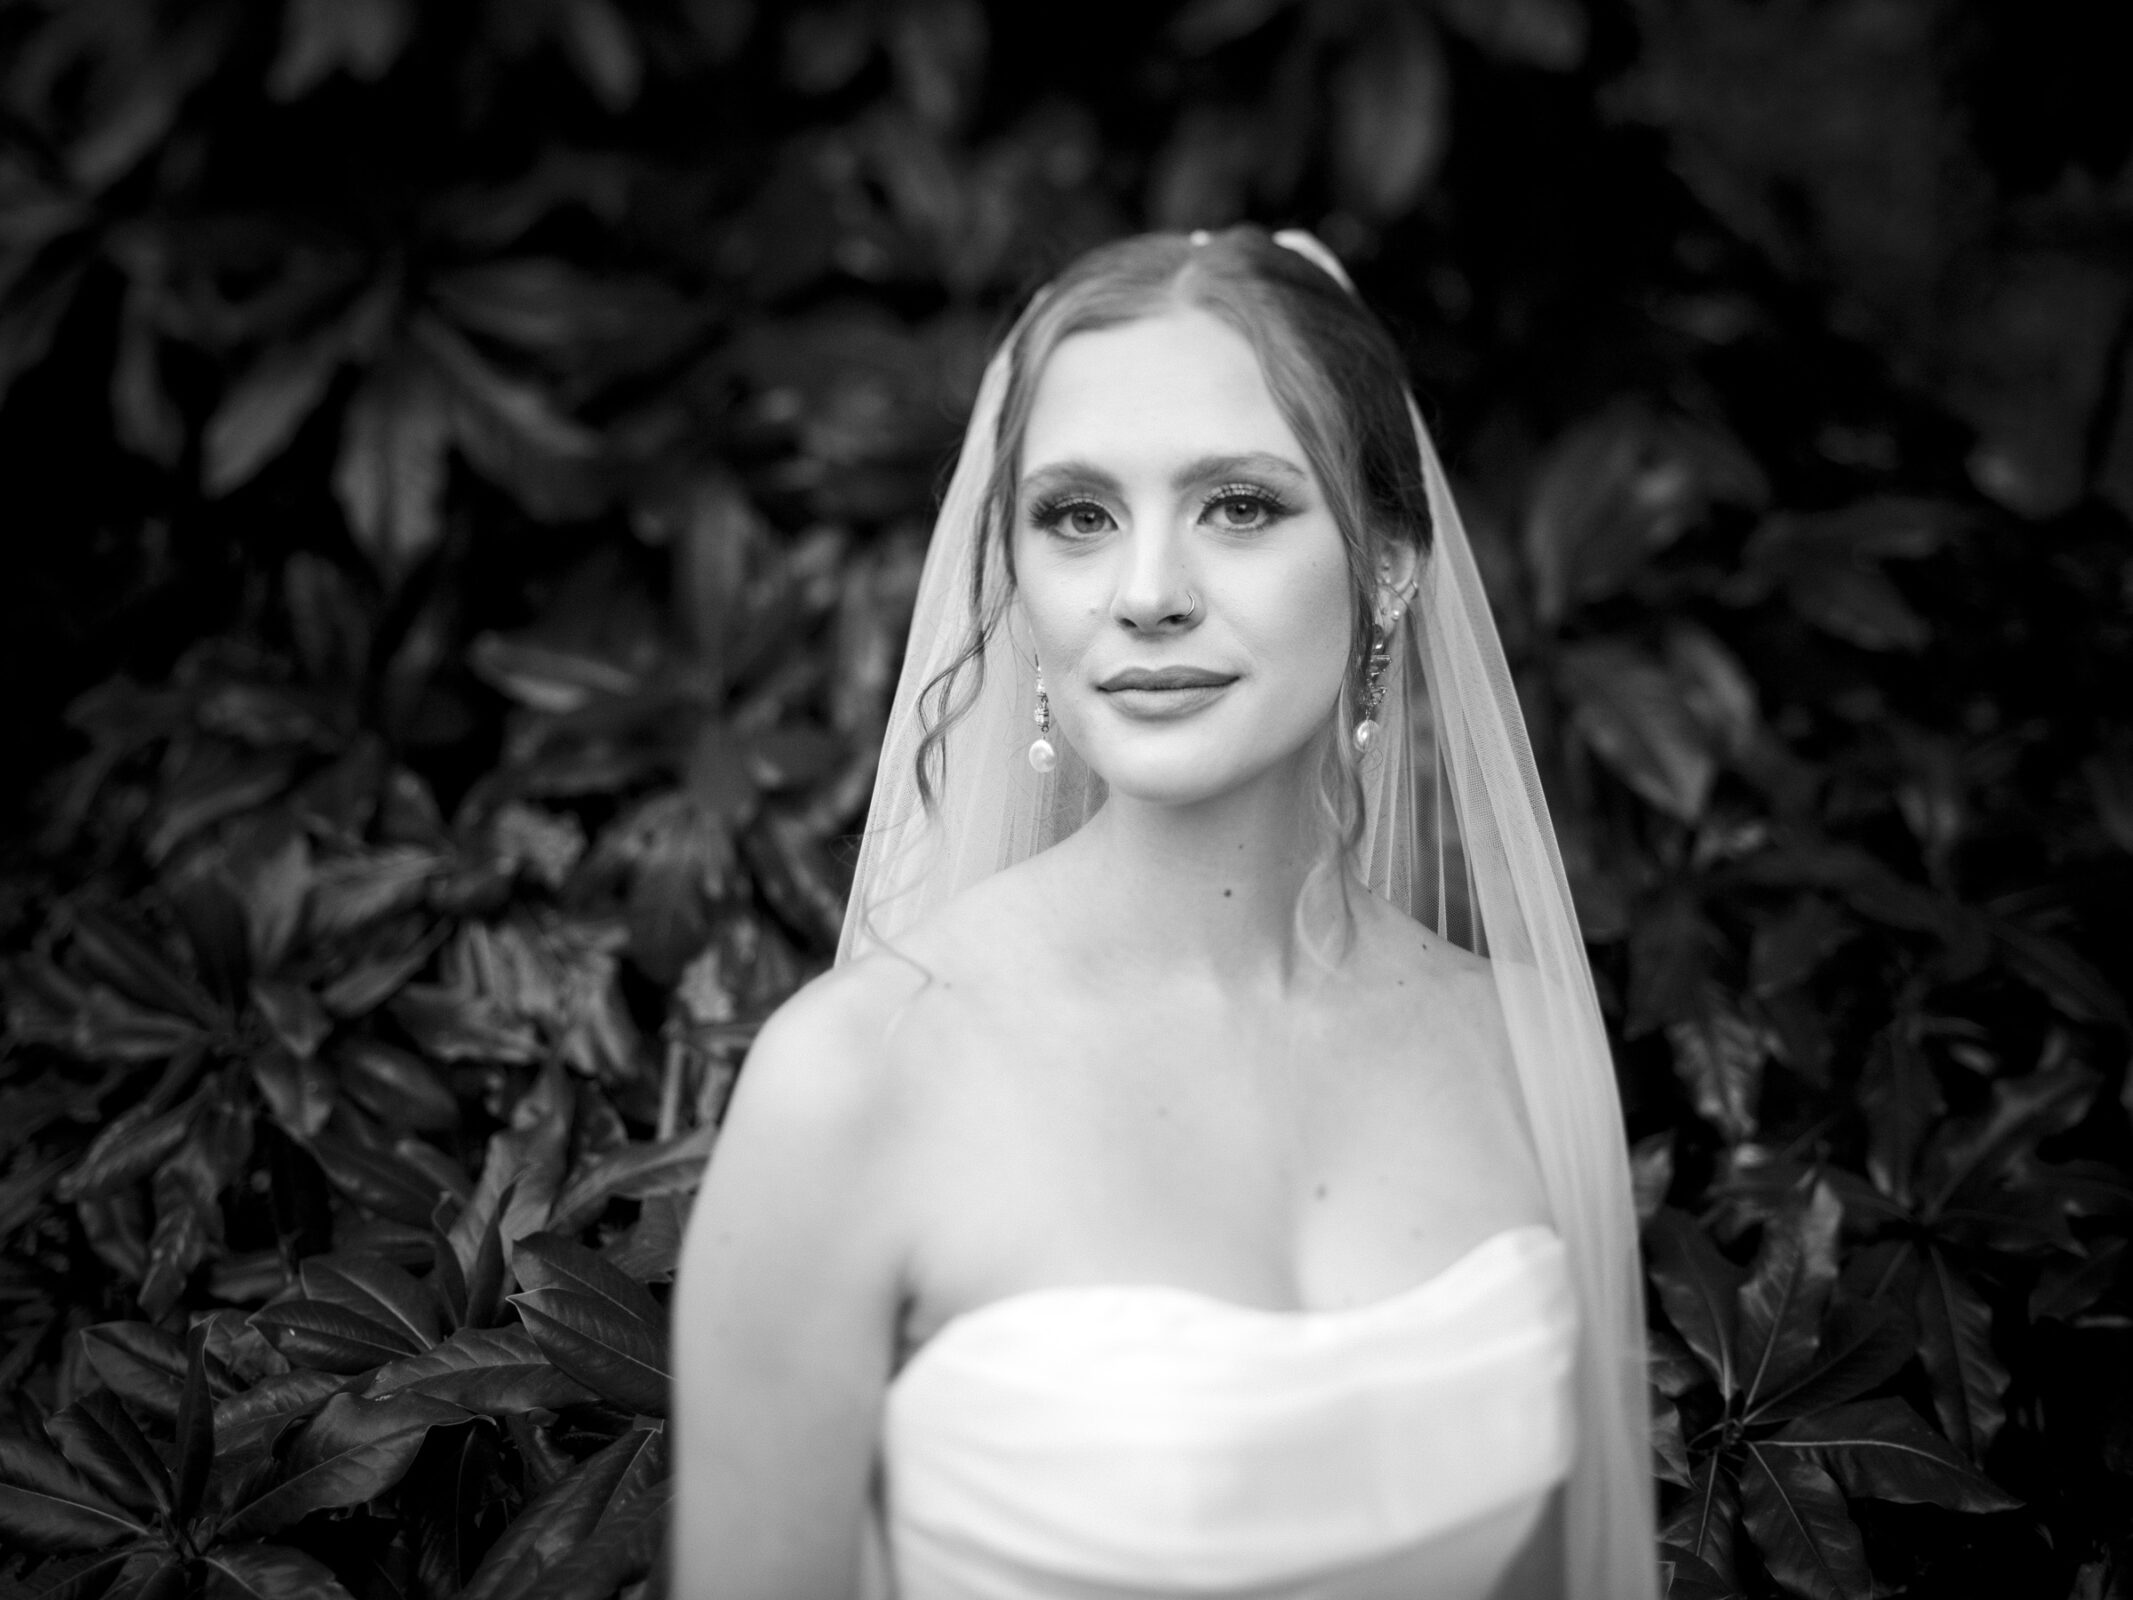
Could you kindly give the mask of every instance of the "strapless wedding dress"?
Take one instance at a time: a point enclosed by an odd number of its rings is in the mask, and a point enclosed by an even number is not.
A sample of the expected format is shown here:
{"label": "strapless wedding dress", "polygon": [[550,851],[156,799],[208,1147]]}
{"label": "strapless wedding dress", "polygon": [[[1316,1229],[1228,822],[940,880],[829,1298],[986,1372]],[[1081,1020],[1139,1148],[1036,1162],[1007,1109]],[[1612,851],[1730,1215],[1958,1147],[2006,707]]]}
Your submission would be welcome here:
{"label": "strapless wedding dress", "polygon": [[903,1600],[1119,1600],[1126,1596],[1221,1596],[1244,1600],[1485,1600],[1536,1528],[1551,1489],[1566,1476],[1575,1444],[1571,1381],[1577,1315],[1560,1240],[1547,1227],[1523,1226],[1492,1235],[1434,1277],[1383,1302],[1330,1312],[1272,1312],[1162,1285],[1069,1285],[1018,1293],[949,1320],[897,1373],[886,1396],[867,1592]]}

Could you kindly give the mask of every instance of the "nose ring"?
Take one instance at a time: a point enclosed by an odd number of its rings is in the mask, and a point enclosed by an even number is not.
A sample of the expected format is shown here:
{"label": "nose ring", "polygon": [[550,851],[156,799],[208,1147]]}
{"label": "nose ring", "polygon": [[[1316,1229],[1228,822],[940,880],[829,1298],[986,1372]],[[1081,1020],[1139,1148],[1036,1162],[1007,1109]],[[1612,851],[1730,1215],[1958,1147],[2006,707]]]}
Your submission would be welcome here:
{"label": "nose ring", "polygon": [[1189,603],[1187,608],[1181,615],[1181,620],[1189,622],[1195,619],[1199,611],[1200,601],[1198,597],[1188,590],[1187,597]]}

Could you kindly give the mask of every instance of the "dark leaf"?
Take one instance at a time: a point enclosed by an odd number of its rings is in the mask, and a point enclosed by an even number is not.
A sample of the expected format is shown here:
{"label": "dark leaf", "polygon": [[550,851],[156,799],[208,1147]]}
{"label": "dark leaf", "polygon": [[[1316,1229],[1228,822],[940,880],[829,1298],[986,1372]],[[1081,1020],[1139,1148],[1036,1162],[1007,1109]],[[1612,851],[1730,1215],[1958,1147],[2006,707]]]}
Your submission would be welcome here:
{"label": "dark leaf", "polygon": [[302,97],[339,69],[359,80],[372,81],[382,76],[400,55],[414,21],[407,0],[291,0],[285,10],[280,48],[266,80],[271,96],[286,101]]}
{"label": "dark leaf", "polygon": [[419,1228],[427,1225],[442,1187],[430,1176],[387,1149],[359,1142],[339,1131],[338,1125],[324,1129],[311,1142],[312,1151],[332,1186],[358,1204],[386,1218]]}
{"label": "dark leaf", "polygon": [[1740,1600],[1740,1592],[1737,1586],[1729,1582],[1711,1565],[1678,1545],[1666,1544],[1660,1548],[1660,1566],[1665,1600]]}
{"label": "dark leaf", "polygon": [[1620,402],[1579,424],[1550,448],[1527,510],[1522,540],[1533,575],[1538,619],[1550,627],[1580,605],[1617,593],[1652,558],[1704,518],[1714,503],[1759,504],[1770,492],[1752,458],[1729,435],[1678,417],[1661,417],[1641,403]]}
{"label": "dark leaf", "polygon": [[1191,0],[1170,23],[1171,35],[1181,50],[1190,55],[1204,54],[1256,32],[1292,4],[1292,0]]}
{"label": "dark leaf", "polygon": [[571,1235],[598,1217],[610,1198],[646,1199],[656,1195],[687,1194],[696,1188],[716,1137],[716,1127],[707,1125],[667,1141],[631,1145],[603,1159],[574,1178],[557,1198],[546,1225],[556,1233]]}
{"label": "dark leaf", "polygon": [[23,374],[43,361],[63,317],[73,303],[84,276],[78,269],[50,275],[33,293],[16,297],[0,311],[0,397],[4,397]]}
{"label": "dark leaf", "polygon": [[224,1545],[211,1549],[204,1558],[207,1600],[354,1600],[350,1593],[319,1560],[292,1547],[266,1544]]}
{"label": "dark leaf", "polygon": [[1792,1422],[1760,1448],[1774,1453],[1785,1446],[1811,1450],[1851,1495],[1910,1503],[1928,1503],[1970,1513],[2011,1509],[2022,1503],[1979,1474],[1899,1399],[1881,1399],[1837,1407]]}
{"label": "dark leaf", "polygon": [[1654,1475],[1661,1481],[1687,1488],[1693,1485],[1692,1471],[1678,1407],[1669,1399],[1655,1395],[1653,1399],[1651,1430]]}
{"label": "dark leaf", "polygon": [[1756,687],[1739,659],[1711,633],[1692,624],[1676,623],[1669,628],[1664,641],[1665,662],[1685,706],[1715,755],[1730,761],[1742,757],[1755,741],[1760,718]]}
{"label": "dark leaf", "polygon": [[166,137],[186,97],[219,63],[228,16],[206,12],[196,14],[191,22],[157,38],[153,53],[115,52],[108,71],[100,75],[85,126],[66,153],[69,173],[84,187],[97,191],[119,180]]}
{"label": "dark leaf", "polygon": [[335,1254],[305,1259],[300,1270],[305,1294],[314,1302],[336,1304],[388,1329],[415,1350],[426,1349],[441,1337],[435,1301],[419,1281],[394,1264],[377,1257],[357,1254]]}
{"label": "dark leaf", "polygon": [[45,1431],[69,1462],[109,1497],[144,1519],[169,1506],[171,1484],[168,1470],[115,1395],[106,1389],[94,1390],[45,1421]]}
{"label": "dark leaf", "polygon": [[1448,23],[1486,51],[1509,61],[1559,72],[1575,69],[1584,58],[1588,32],[1587,13],[1575,0],[1438,0],[1437,8]]}
{"label": "dark leaf", "polygon": [[[133,1548],[91,1557],[77,1557],[47,1563],[40,1570],[40,1577],[50,1575],[49,1585],[33,1591],[37,1600],[96,1600],[108,1594],[128,1566],[140,1567],[157,1559],[154,1554]],[[11,1600],[32,1593],[18,1580],[7,1592]]]}
{"label": "dark leaf", "polygon": [[207,1094],[191,1137],[162,1162],[151,1184],[157,1219],[149,1241],[147,1265],[140,1291],[141,1306],[153,1317],[160,1317],[176,1299],[195,1267],[221,1247],[223,1228],[221,1196],[241,1175],[252,1150],[252,1108],[224,1090]]}
{"label": "dark leaf", "polygon": [[180,1555],[164,1552],[144,1552],[129,1571],[125,1571],[106,1593],[105,1600],[185,1600],[190,1590],[190,1571],[188,1562]]}
{"label": "dark leaf", "polygon": [[532,518],[551,522],[587,516],[598,510],[602,494],[594,466],[601,451],[601,436],[562,413],[543,385],[506,373],[440,320],[423,316],[415,321],[415,336],[450,384],[449,416],[453,438],[470,464],[490,482],[513,497]]}
{"label": "dark leaf", "polygon": [[1634,1039],[1666,1025],[1691,1021],[1707,1013],[1713,992],[1708,973],[1717,940],[1695,896],[1675,889],[1655,896],[1639,907],[1630,927],[1631,975],[1628,1014],[1624,1023],[1625,1036]]}
{"label": "dark leaf", "polygon": [[385,1325],[342,1305],[304,1299],[283,1302],[253,1314],[252,1323],[295,1365],[334,1373],[358,1375],[386,1362],[397,1360],[422,1348],[399,1327]]}
{"label": "dark leaf", "polygon": [[346,1393],[334,1395],[305,1427],[290,1450],[283,1480],[238,1510],[223,1529],[225,1537],[269,1534],[319,1509],[364,1504],[397,1483],[414,1459],[430,1429],[466,1421],[467,1412],[419,1394],[372,1402]]}
{"label": "dark leaf", "polygon": [[1773,1392],[1749,1413],[1754,1420],[1769,1421],[1798,1417],[1854,1399],[1895,1375],[1916,1348],[1916,1335],[1909,1316],[1896,1306],[1841,1298],[1824,1329],[1812,1363],[1784,1389]]}
{"label": "dark leaf", "polygon": [[1768,1028],[1740,1014],[1713,994],[1707,993],[1699,1015],[1667,1025],[1666,1033],[1673,1052],[1676,1075],[1688,1091],[1698,1112],[1731,1143],[1737,1144],[1755,1134],[1763,1066],[1773,1049],[1774,1037]]}
{"label": "dark leaf", "polygon": [[197,1323],[187,1338],[187,1374],[182,1388],[176,1423],[173,1472],[172,1514],[179,1523],[189,1521],[199,1509],[215,1454],[214,1421],[214,1398],[209,1387],[206,1348],[208,1326]]}
{"label": "dark leaf", "polygon": [[425,1353],[394,1362],[374,1373],[366,1393],[374,1399],[405,1391],[425,1394],[486,1415],[505,1416],[541,1408],[555,1409],[593,1399],[592,1392],[557,1369],[528,1334],[518,1328],[465,1328]]}
{"label": "dark leaf", "polygon": [[282,452],[321,399],[346,353],[346,340],[341,328],[335,327],[307,340],[274,346],[226,391],[207,425],[203,443],[203,475],[206,492],[212,497],[226,494],[250,480],[267,463]]}
{"label": "dark leaf", "polygon": [[613,1265],[641,1283],[671,1281],[676,1270],[681,1240],[690,1210],[691,1197],[672,1194],[652,1197],[643,1203],[637,1221],[602,1252]]}
{"label": "dark leaf", "polygon": [[1437,34],[1417,8],[1395,7],[1374,14],[1376,26],[1359,38],[1333,79],[1335,177],[1346,199],[1366,218],[1384,223],[1409,211],[1434,176],[1448,143],[1450,120],[1450,77]]}
{"label": "dark leaf", "polygon": [[75,1209],[85,1238],[95,1255],[111,1267],[123,1282],[138,1284],[147,1267],[146,1209],[138,1189],[128,1189],[104,1198],[78,1201]]}
{"label": "dark leaf", "polygon": [[[506,1270],[503,1230],[516,1184],[506,1184],[475,1244],[471,1260],[466,1262],[460,1278],[464,1301],[463,1321],[468,1325],[485,1327],[493,1324],[502,1308]],[[458,1244],[454,1238],[454,1272],[461,1272],[457,1257]]]}
{"label": "dark leaf", "polygon": [[357,948],[338,975],[330,980],[319,995],[328,1011],[346,1020],[363,1016],[401,992],[416,972],[426,965],[448,931],[442,924],[427,930],[421,918],[413,916],[374,928],[357,942]]}
{"label": "dark leaf", "polygon": [[1747,1275],[1725,1258],[1691,1218],[1670,1208],[1662,1208],[1645,1230],[1649,1272],[1671,1322],[1716,1378],[1727,1398],[1738,1393],[1743,1377],[1734,1366],[1738,1321],[1738,1296]]}
{"label": "dark leaf", "polygon": [[223,1398],[216,1403],[214,1421],[218,1451],[227,1457],[271,1448],[288,1425],[315,1412],[332,1395],[350,1387],[356,1380],[336,1372],[299,1369],[282,1375],[268,1377],[243,1392]]}
{"label": "dark leaf", "polygon": [[90,1326],[79,1335],[84,1356],[97,1377],[122,1399],[164,1422],[175,1423],[188,1367],[185,1348],[179,1340],[144,1322],[114,1322]]}
{"label": "dark leaf", "polygon": [[595,1252],[560,1234],[543,1232],[520,1240],[511,1256],[512,1269],[520,1284],[527,1290],[568,1290],[605,1303],[614,1313],[660,1330],[665,1327],[665,1316],[650,1293]]}
{"label": "dark leaf", "polygon": [[421,904],[443,864],[436,852],[419,846],[399,845],[320,862],[313,870],[308,919],[313,936],[322,938],[351,931]]}
{"label": "dark leaf", "polygon": [[1858,1529],[1849,1517],[1842,1494],[1824,1469],[1798,1453],[1750,1443],[1742,1467],[1743,1516],[1771,1574],[1789,1593],[1811,1600],[1871,1600],[1874,1587]]}
{"label": "dark leaf", "polygon": [[2126,1002],[2121,989],[2065,944],[2046,935],[2005,920],[1993,920],[1991,930],[2010,966],[2074,1021],[2124,1026],[2127,1016]]}
{"label": "dark leaf", "polygon": [[298,1058],[310,1058],[332,1030],[332,1019],[309,989],[298,983],[276,979],[255,979],[251,986],[251,996],[255,1006],[279,1042]]}
{"label": "dark leaf", "polygon": [[1948,1437],[1973,1460],[1981,1460],[2005,1418],[2003,1397],[2010,1376],[1991,1345],[1991,1309],[1942,1249],[1928,1247],[1918,1289],[1919,1352],[1932,1388],[1936,1411]]}
{"label": "dark leaf", "polygon": [[459,1125],[459,1101],[438,1071],[415,1055],[380,1041],[366,1038],[350,1040],[337,1047],[333,1058],[344,1089],[367,1109],[386,1122],[426,1132],[446,1131]]}
{"label": "dark leaf", "polygon": [[1558,660],[1558,682],[1571,707],[1571,722],[1598,757],[1637,794],[1668,815],[1693,823],[1702,813],[1718,764],[1673,675],[1630,645],[1604,640],[1565,648]]}
{"label": "dark leaf", "polygon": [[627,1412],[663,1417],[668,1407],[670,1386],[663,1328],[617,1311],[608,1300],[568,1289],[547,1288],[509,1297],[536,1343],[555,1365],[581,1384]]}
{"label": "dark leaf", "polygon": [[332,1073],[315,1060],[295,1055],[285,1047],[267,1046],[252,1057],[248,1066],[270,1113],[289,1138],[305,1145],[324,1128],[333,1111],[335,1095]]}
{"label": "dark leaf", "polygon": [[2096,1245],[2086,1258],[2054,1262],[2042,1272],[2029,1300],[2029,1314],[2033,1320],[2072,1320],[2088,1310],[2115,1285],[2123,1271],[2127,1257],[2127,1240],[2116,1237]]}
{"label": "dark leaf", "polygon": [[574,1107],[574,1090],[561,1064],[551,1061],[512,1107],[509,1127],[491,1136],[476,1191],[451,1228],[451,1238],[471,1281],[480,1243],[509,1189],[509,1201],[502,1211],[501,1234],[506,1246],[545,1226],[562,1177]]}
{"label": "dark leaf", "polygon": [[[431,1221],[432,1266],[427,1285],[438,1304],[445,1326],[454,1329],[468,1324],[468,1299],[466,1273],[449,1236],[447,1218],[459,1208],[450,1198],[441,1198],[433,1211]],[[495,1246],[499,1275],[501,1271],[501,1241]]]}
{"label": "dark leaf", "polygon": [[1781,1390],[1814,1359],[1822,1317],[1837,1277],[1836,1243],[1842,1208],[1827,1183],[1817,1183],[1806,1203],[1768,1225],[1753,1272],[1740,1289],[1737,1346],[1745,1404],[1752,1406],[1759,1397]]}
{"label": "dark leaf", "polygon": [[295,767],[294,756],[285,752],[242,753],[217,743],[201,746],[201,754],[187,764],[168,785],[141,847],[151,862],[161,863],[183,842],[215,822],[262,805],[286,790]]}
{"label": "dark leaf", "polygon": [[1679,1398],[1698,1386],[1711,1380],[1711,1375],[1679,1337],[1668,1326],[1650,1326],[1647,1331],[1647,1374],[1650,1385],[1657,1393],[1673,1398]]}
{"label": "dark leaf", "polygon": [[1874,568],[1846,563],[1819,562],[1798,568],[1787,577],[1786,593],[1794,608],[1809,622],[1834,636],[1866,650],[1917,652],[1932,641],[1931,629],[1884,574]]}
{"label": "dark leaf", "polygon": [[988,26],[984,8],[974,0],[920,0],[891,9],[883,38],[902,98],[925,124],[945,134],[962,127],[979,102],[985,85]]}
{"label": "dark leaf", "polygon": [[635,102],[643,73],[643,62],[636,38],[625,19],[605,0],[564,0],[558,19],[559,36],[565,52],[578,74],[606,110],[619,114]]}
{"label": "dark leaf", "polygon": [[11,1544],[46,1552],[80,1551],[104,1548],[142,1535],[149,1531],[58,1454],[23,1437],[0,1434],[0,1533]]}
{"label": "dark leaf", "polygon": [[1978,1180],[1993,1177],[2042,1139],[2073,1126],[2085,1113],[2100,1083],[2095,1073],[2076,1064],[2035,1072],[2024,1078],[1998,1081],[1993,1085],[1991,1104],[1985,1114],[1949,1130],[1929,1153],[1930,1169],[1936,1179],[1925,1209],[1936,1211]]}
{"label": "dark leaf", "polygon": [[1713,1452],[1696,1465],[1689,1490],[1659,1532],[1664,1543],[1685,1551],[1705,1563],[1730,1584],[1734,1570],[1734,1538],[1740,1510],[1739,1490],[1732,1476],[1728,1453]]}
{"label": "dark leaf", "polygon": [[105,1127],[74,1168],[58,1181],[54,1193],[62,1203],[103,1196],[133,1183],[155,1170],[192,1132],[202,1101],[198,1098],[157,1113],[146,1103],[129,1109]]}
{"label": "dark leaf", "polygon": [[1756,928],[1750,962],[1750,988],[1759,996],[1771,996],[1803,983],[1812,977],[1829,955],[1854,935],[1852,924],[1825,897],[1805,894],[1794,901],[1783,914]]}
{"label": "dark leaf", "polygon": [[347,409],[333,485],[353,537],[390,583],[395,583],[432,551],[440,536],[450,418],[447,387],[428,362],[406,355],[387,359],[356,394]]}
{"label": "dark leaf", "polygon": [[390,1014],[429,1058],[448,1062],[469,1061],[528,1064],[540,1058],[540,1042],[532,1025],[499,1014],[498,1008],[477,997],[459,993],[439,985],[409,983],[391,993]]}
{"label": "dark leaf", "polygon": [[219,1010],[201,988],[161,953],[112,918],[92,910],[78,910],[72,916],[74,956],[93,976],[103,979],[140,1004],[212,1028],[222,1020]]}
{"label": "dark leaf", "polygon": [[632,1428],[530,1501],[493,1545],[463,1591],[460,1600],[517,1600],[544,1571],[554,1567],[594,1532],[609,1511],[640,1496],[666,1475],[666,1441],[663,1432]]}
{"label": "dark leaf", "polygon": [[596,1600],[643,1576],[654,1566],[665,1540],[671,1511],[672,1481],[667,1478],[618,1503],[605,1515],[591,1537],[570,1549],[560,1560],[545,1569],[527,1592],[528,1600]]}
{"label": "dark leaf", "polygon": [[1860,1094],[1860,1104],[1868,1115],[1867,1168],[1879,1190],[1906,1206],[1913,1200],[1918,1151],[1945,1108],[1937,1079],[1911,1027],[1901,1018],[1876,1039]]}
{"label": "dark leaf", "polygon": [[740,835],[741,852],[756,880],[758,889],[782,922],[802,939],[825,951],[834,950],[841,931],[847,895],[819,845],[796,819],[767,814]]}

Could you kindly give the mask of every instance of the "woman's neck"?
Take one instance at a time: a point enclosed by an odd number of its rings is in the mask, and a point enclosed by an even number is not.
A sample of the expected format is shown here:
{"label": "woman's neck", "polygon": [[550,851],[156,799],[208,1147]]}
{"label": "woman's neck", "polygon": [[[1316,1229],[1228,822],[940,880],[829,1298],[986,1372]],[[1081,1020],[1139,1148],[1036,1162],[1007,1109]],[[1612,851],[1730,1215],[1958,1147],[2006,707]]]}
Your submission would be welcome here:
{"label": "woman's neck", "polygon": [[[1314,760],[1296,762],[1297,770],[1269,772],[1256,784],[1195,805],[1159,804],[1116,794],[1056,852],[1058,870],[1066,874],[1068,931],[1099,968],[1139,981],[1204,978],[1224,988],[1292,984],[1301,976],[1323,973],[1328,945],[1338,946],[1345,909],[1339,901],[1345,874],[1312,871],[1325,860],[1330,822],[1316,793]],[[1298,906],[1308,887],[1312,902],[1306,917],[1298,918]]]}

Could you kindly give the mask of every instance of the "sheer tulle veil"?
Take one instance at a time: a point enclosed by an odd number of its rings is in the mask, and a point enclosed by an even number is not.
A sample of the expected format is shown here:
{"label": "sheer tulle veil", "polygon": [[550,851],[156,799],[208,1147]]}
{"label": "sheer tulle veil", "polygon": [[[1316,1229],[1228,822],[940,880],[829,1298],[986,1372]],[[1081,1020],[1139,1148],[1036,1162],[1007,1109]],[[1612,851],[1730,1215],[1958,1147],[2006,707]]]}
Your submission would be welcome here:
{"label": "sheer tulle veil", "polygon": [[[1353,867],[1372,891],[1489,960],[1556,1229],[1566,1243],[1580,1303],[1579,1453],[1566,1493],[1564,1594],[1580,1600],[1647,1600],[1656,1594],[1641,1282],[1624,1134],[1613,1071],[1584,949],[1516,694],[1460,517],[1426,427],[1408,399],[1435,530],[1410,616],[1396,631],[1378,742],[1362,764],[1366,819]],[[1056,769],[1040,775],[1025,760],[1036,688],[1029,650],[1009,620],[991,631],[967,709],[942,740],[934,806],[924,805],[915,769],[925,729],[920,698],[972,639],[973,579],[1013,335],[987,368],[929,548],[838,955],[840,962],[895,939],[967,886],[1071,834],[1102,802],[1102,785],[1062,740]],[[1353,290],[1335,258],[1308,233],[1274,236]],[[985,554],[984,585],[1007,582],[998,552]]]}

